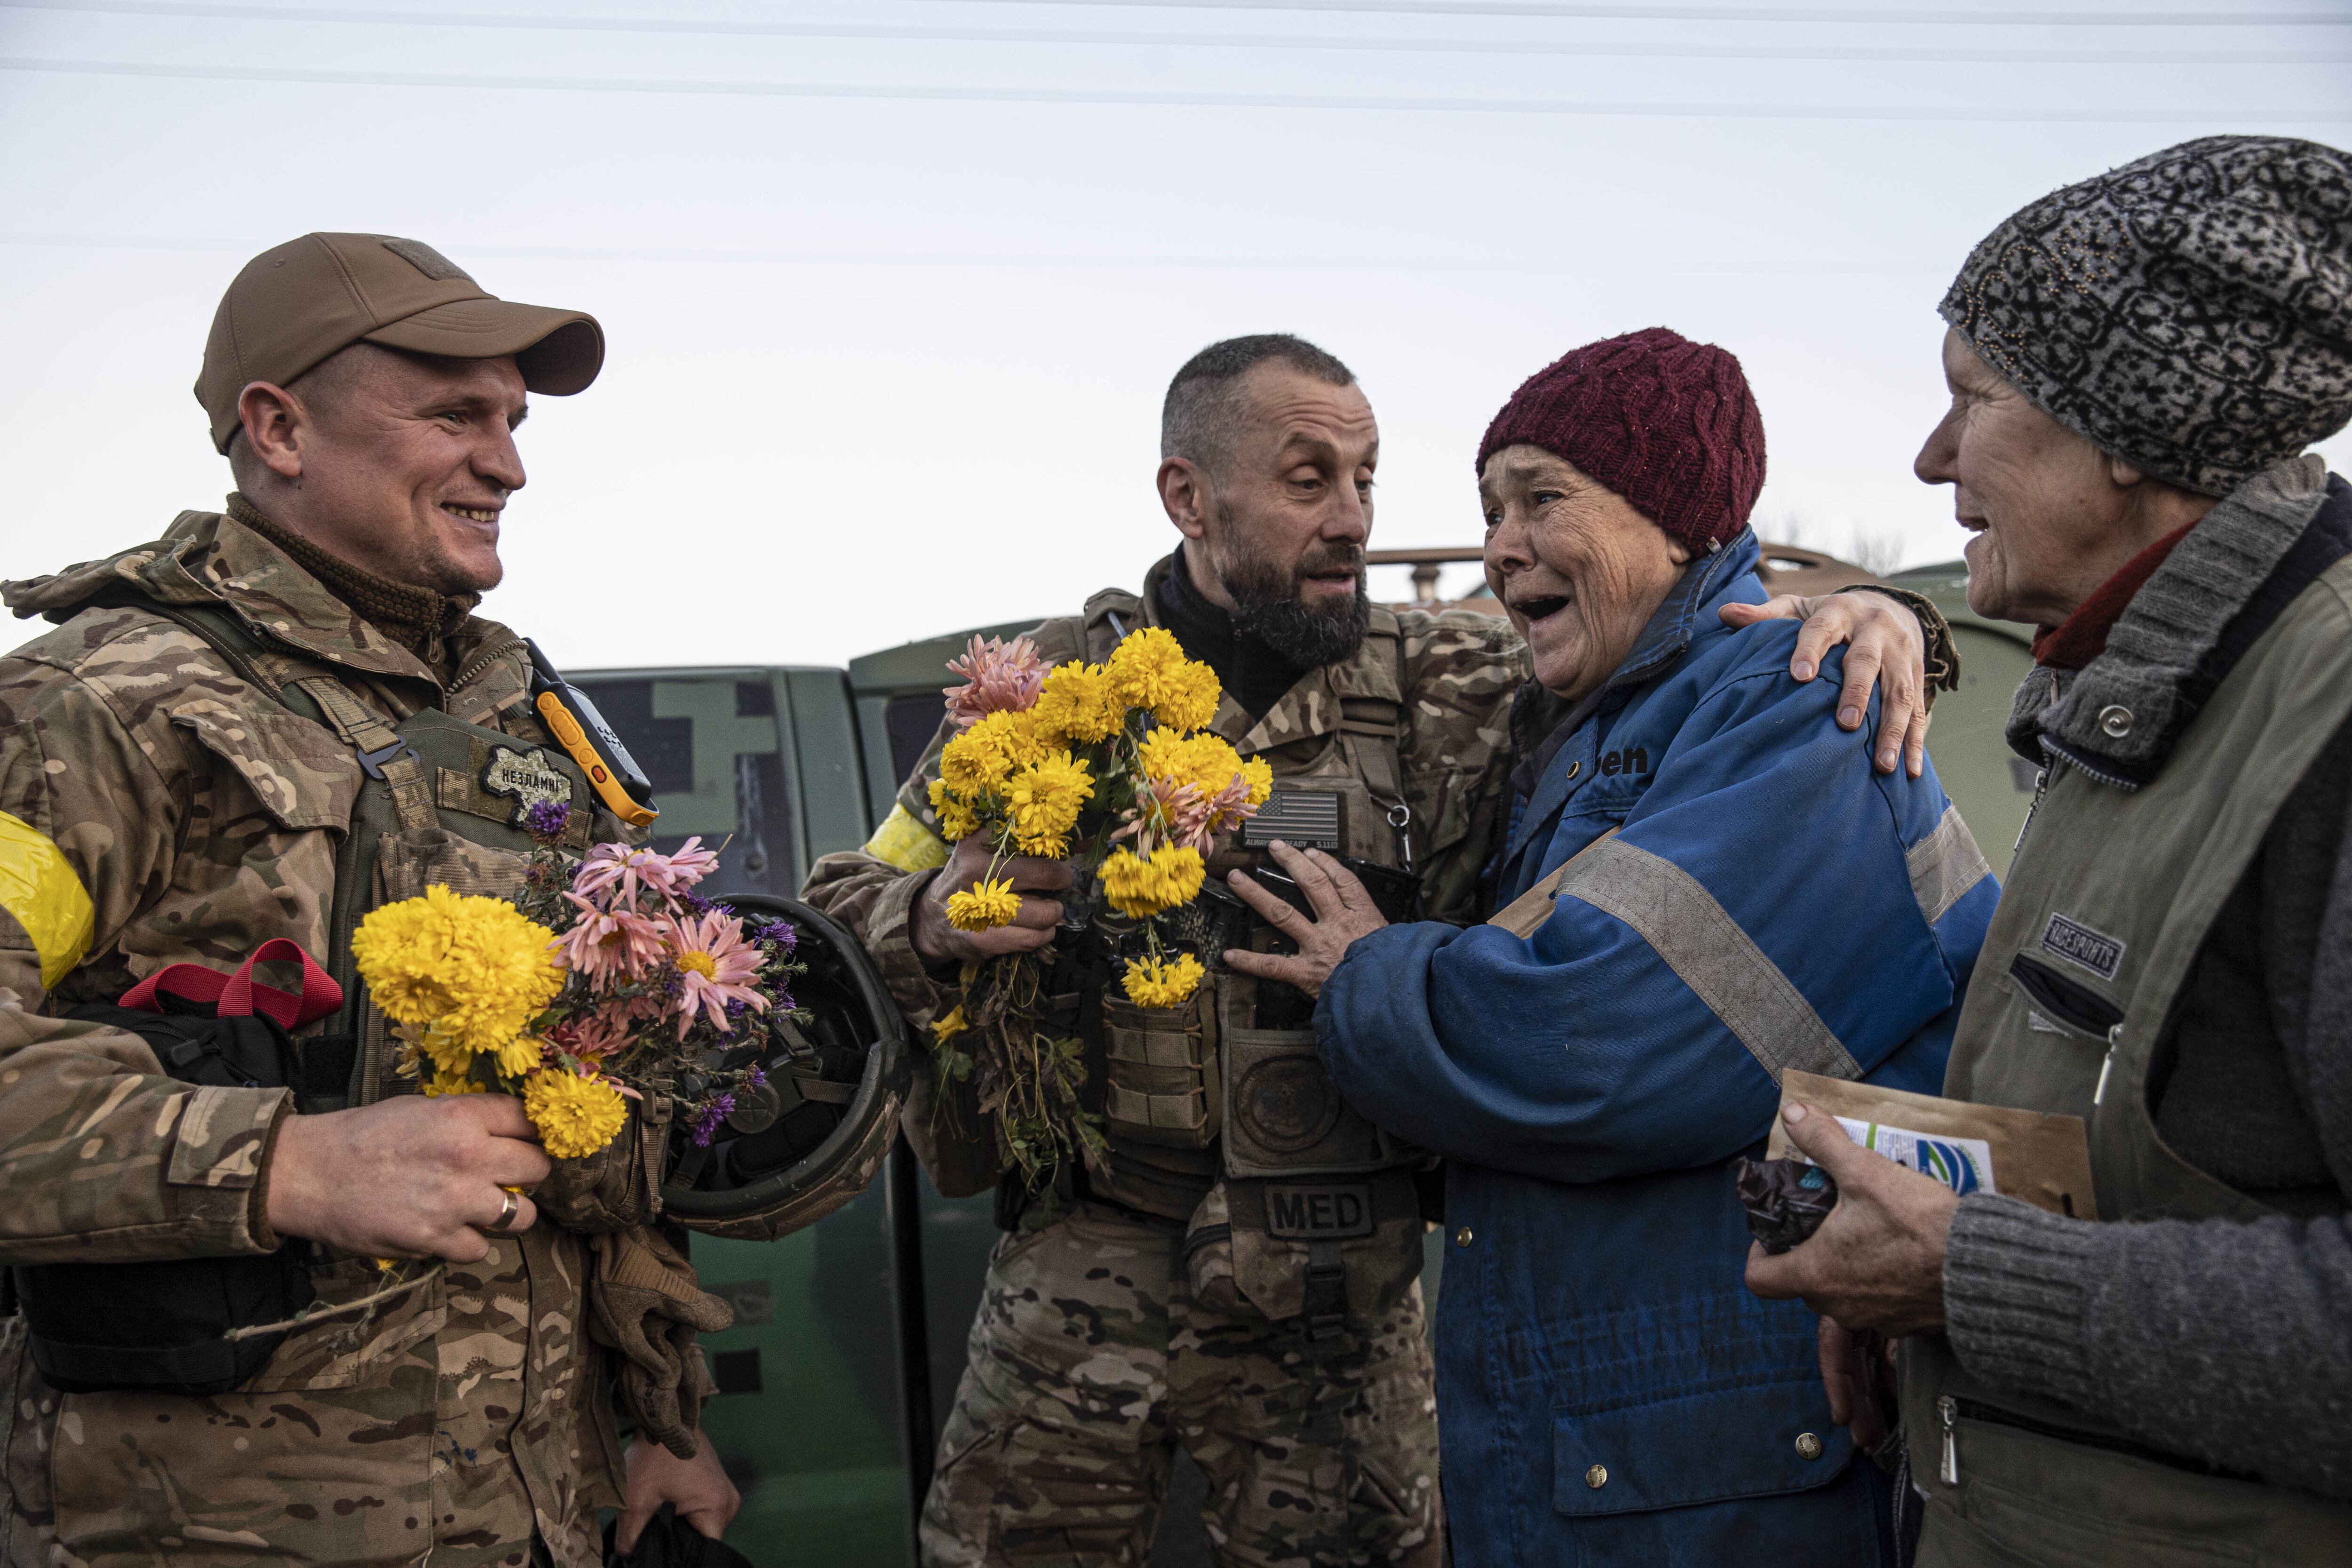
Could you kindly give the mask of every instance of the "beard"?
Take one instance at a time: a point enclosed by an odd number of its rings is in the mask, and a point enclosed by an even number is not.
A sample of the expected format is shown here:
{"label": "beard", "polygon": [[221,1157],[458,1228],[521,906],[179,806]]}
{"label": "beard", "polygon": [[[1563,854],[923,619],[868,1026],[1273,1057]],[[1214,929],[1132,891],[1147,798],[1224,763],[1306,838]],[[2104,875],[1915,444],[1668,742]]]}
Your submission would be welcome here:
{"label": "beard", "polygon": [[[1244,554],[1218,570],[1219,579],[1238,607],[1234,619],[1238,631],[1255,637],[1294,666],[1309,669],[1346,661],[1360,648],[1368,631],[1370,605],[1364,579],[1364,556],[1360,545],[1340,544],[1316,548],[1288,569],[1260,554]],[[1311,606],[1302,595],[1305,578],[1344,571],[1353,572],[1357,584],[1353,596],[1325,607]]]}

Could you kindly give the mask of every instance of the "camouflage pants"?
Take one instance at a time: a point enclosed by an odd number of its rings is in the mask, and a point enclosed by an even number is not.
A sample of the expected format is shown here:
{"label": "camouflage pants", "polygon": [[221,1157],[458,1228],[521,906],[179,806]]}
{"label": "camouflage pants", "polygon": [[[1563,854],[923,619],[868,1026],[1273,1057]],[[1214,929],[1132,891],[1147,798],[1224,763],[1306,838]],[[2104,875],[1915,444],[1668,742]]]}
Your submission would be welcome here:
{"label": "camouflage pants", "polygon": [[1178,1227],[1146,1224],[1096,1205],[1080,1205],[1048,1221],[1039,1205],[997,1246],[970,1342],[970,1359],[945,1430],[919,1535],[925,1568],[995,1564],[1045,1568],[1142,1563],[1150,1546],[1177,1446],[1190,1453],[1208,1480],[1204,1523],[1220,1563],[1231,1568],[1384,1563],[1434,1568],[1444,1561],[1433,1372],[1418,1286],[1386,1317],[1314,1342],[1300,1324],[1218,1313],[1192,1300]]}

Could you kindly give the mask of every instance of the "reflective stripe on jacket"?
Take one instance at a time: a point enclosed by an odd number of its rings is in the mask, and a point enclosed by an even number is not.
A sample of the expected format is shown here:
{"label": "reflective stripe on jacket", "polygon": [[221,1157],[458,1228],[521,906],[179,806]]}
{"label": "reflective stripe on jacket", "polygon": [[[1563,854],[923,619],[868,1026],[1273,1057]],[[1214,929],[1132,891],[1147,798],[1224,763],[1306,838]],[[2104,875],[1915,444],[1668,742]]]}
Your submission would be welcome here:
{"label": "reflective stripe on jacket", "polygon": [[1496,904],[1506,904],[1614,827],[1619,834],[1570,867],[1549,917],[1525,938],[1499,926],[1389,928],[1358,942],[1325,986],[1317,1018],[1324,1057],[1348,1100],[1379,1123],[1451,1159],[1438,1340],[1444,1452],[1457,1561],[1468,1565],[1702,1561],[1858,1563],[1880,1560],[1874,1473],[1830,1419],[1814,1358],[1815,1319],[1799,1304],[1761,1302],[1741,1282],[1748,1241],[1727,1162],[1761,1147],[1787,1066],[1934,1092],[1998,888],[1931,771],[1918,782],[1875,773],[1863,731],[1835,728],[1841,658],[1805,686],[1787,675],[1797,626],[1778,621],[1735,633],[1715,615],[1722,603],[1761,601],[1752,535],[1690,568],[1521,806],[1504,852]]}

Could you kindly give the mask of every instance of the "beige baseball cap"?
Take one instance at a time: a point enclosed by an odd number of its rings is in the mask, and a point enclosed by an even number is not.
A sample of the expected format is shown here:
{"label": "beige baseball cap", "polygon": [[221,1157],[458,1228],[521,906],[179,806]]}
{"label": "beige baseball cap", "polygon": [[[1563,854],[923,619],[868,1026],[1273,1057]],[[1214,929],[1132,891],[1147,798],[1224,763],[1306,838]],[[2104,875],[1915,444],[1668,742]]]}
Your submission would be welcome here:
{"label": "beige baseball cap", "polygon": [[563,396],[586,389],[599,373],[604,351],[602,329],[587,313],[500,300],[435,249],[415,240],[372,234],[311,233],[260,254],[242,268],[223,298],[212,326],[194,394],[209,418],[215,447],[224,452],[239,426],[237,401],[245,386],[258,380],[283,385],[348,345],[361,340],[418,353],[462,358],[515,357],[529,391]]}

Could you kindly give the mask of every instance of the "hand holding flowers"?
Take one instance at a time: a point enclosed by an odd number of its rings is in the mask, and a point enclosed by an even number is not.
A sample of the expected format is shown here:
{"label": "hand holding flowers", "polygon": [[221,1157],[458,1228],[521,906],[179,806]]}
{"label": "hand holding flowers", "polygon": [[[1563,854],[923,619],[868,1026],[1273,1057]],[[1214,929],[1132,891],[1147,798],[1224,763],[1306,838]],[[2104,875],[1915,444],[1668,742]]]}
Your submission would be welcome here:
{"label": "hand holding flowers", "polygon": [[455,894],[445,885],[372,911],[352,942],[361,976],[403,1046],[399,1068],[430,1097],[495,1092],[516,1097],[550,1157],[579,1160],[606,1147],[627,1122],[626,1100],[657,1093],[676,1100],[697,1142],[708,1145],[741,1091],[765,1081],[761,1062],[793,1040],[779,1026],[797,1015],[789,992],[796,932],[787,921],[754,926],[693,890],[718,862],[695,838],[671,855],[619,842],[598,845],[579,861],[559,851],[570,808],[535,805],[526,822],[537,842],[523,889],[511,900]]}
{"label": "hand holding flowers", "polygon": [[945,693],[960,731],[943,748],[929,796],[941,834],[956,846],[915,915],[914,942],[928,958],[963,958],[962,997],[934,1027],[940,1089],[970,1079],[982,1112],[994,1115],[1001,1158],[1035,1186],[1068,1152],[1097,1163],[1106,1148],[1095,1119],[1080,1108],[1080,1042],[1042,1029],[1042,959],[1065,905],[1024,894],[1072,889],[1080,928],[1097,896],[1114,912],[1121,987],[1134,1005],[1161,1009],[1187,1004],[1206,972],[1199,954],[1180,951],[1160,919],[1198,895],[1215,837],[1252,816],[1271,792],[1271,770],[1205,728],[1217,710],[1220,685],[1209,667],[1187,658],[1171,632],[1148,626],[1125,636],[1100,665],[1077,659],[1047,668],[1027,640],[975,639],[950,669],[967,681]]}

